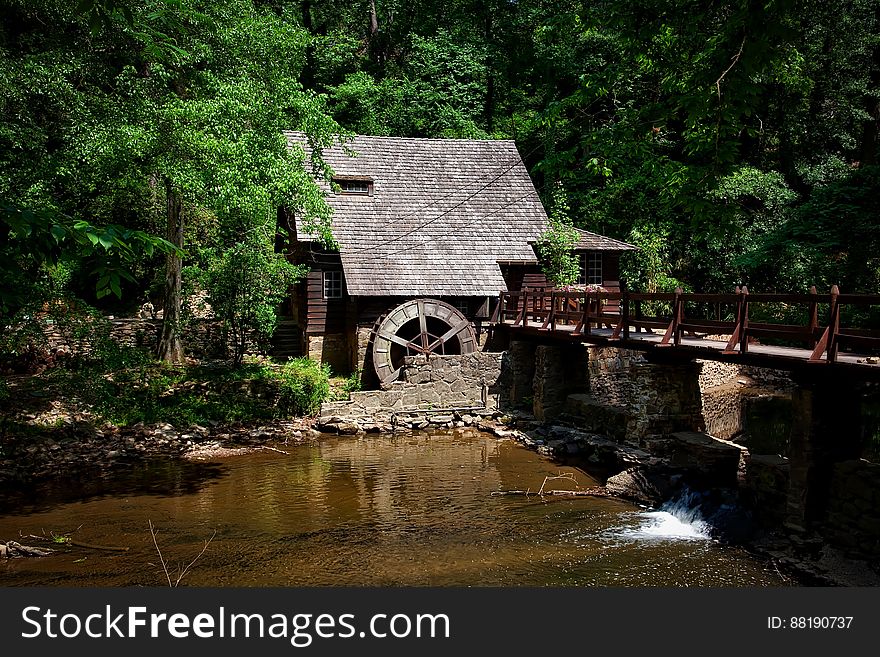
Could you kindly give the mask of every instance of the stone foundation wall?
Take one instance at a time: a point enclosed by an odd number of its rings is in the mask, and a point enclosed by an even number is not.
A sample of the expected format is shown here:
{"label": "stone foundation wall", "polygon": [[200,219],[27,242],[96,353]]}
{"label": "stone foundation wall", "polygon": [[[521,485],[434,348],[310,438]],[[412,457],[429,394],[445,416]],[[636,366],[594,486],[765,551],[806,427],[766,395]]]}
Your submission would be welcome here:
{"label": "stone foundation wall", "polygon": [[846,550],[854,556],[865,558],[875,561],[880,558],[880,464],[862,460],[850,460],[835,464],[833,469],[823,533],[832,541]]}
{"label": "stone foundation wall", "polygon": [[334,373],[346,374],[351,371],[352,353],[352,346],[350,337],[346,334],[306,335],[306,355],[312,360],[329,366]]}
{"label": "stone foundation wall", "polygon": [[569,346],[538,346],[535,353],[535,365],[533,381],[533,413],[538,420],[546,422],[558,417],[564,409],[568,395],[583,392],[587,389],[588,374],[586,366],[587,362],[586,348],[579,345]]}
{"label": "stone foundation wall", "polygon": [[587,346],[588,360],[587,364],[590,394],[597,400],[611,406],[626,406],[632,394],[629,378],[629,369],[633,364],[646,362],[641,352],[610,347],[603,347]]}
{"label": "stone foundation wall", "polygon": [[348,402],[330,402],[322,405],[320,425],[329,430],[338,425],[372,425],[391,422],[396,414],[449,415],[450,422],[455,412],[481,411],[492,412],[498,409],[501,390],[500,381],[503,353],[476,352],[465,355],[406,357],[400,379],[385,390],[352,392]]}
{"label": "stone foundation wall", "polygon": [[[223,325],[221,321],[212,319],[193,319],[184,327],[182,336],[186,354],[197,358],[212,358],[223,357],[225,353]],[[161,333],[163,320],[148,318],[112,318],[107,318],[110,337],[122,346],[135,347],[150,351],[155,351]],[[79,357],[91,353],[92,345],[89,339],[76,340],[64,334],[58,326],[48,322],[43,329],[47,339],[47,346],[50,352],[65,352]],[[259,346],[254,343],[248,343],[248,353],[255,354],[260,353]]]}
{"label": "stone foundation wall", "polygon": [[739,365],[708,360],[698,360],[702,365],[699,377],[699,384],[702,391],[734,381],[741,374],[741,368]]}
{"label": "stone foundation wall", "polygon": [[787,458],[777,455],[761,455],[749,454],[746,460],[745,477],[743,489],[748,503],[758,524],[764,527],[780,527],[786,518],[787,508],[787,494],[789,487],[789,463]]}
{"label": "stone foundation wall", "polygon": [[511,405],[516,406],[523,405],[531,407],[533,402],[534,392],[533,386],[535,371],[535,356],[537,347],[534,342],[524,341],[511,341],[507,355],[506,362],[509,373],[508,399]]}

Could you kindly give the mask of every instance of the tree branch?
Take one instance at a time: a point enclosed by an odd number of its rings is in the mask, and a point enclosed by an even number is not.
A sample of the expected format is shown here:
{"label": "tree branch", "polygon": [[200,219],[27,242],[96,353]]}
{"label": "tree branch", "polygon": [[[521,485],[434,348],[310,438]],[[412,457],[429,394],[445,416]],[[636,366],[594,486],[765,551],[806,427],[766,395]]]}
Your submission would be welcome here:
{"label": "tree branch", "polygon": [[732,58],[731,64],[725,69],[715,83],[717,91],[719,102],[721,101],[721,89],[720,84],[721,82],[727,74],[738,62],[743,52],[746,36],[744,35],[738,51]]}

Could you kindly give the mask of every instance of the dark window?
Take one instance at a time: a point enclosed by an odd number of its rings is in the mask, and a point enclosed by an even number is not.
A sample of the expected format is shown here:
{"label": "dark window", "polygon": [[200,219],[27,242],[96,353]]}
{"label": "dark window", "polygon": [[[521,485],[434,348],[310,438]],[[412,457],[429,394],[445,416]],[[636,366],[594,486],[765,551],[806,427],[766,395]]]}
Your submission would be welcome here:
{"label": "dark window", "polygon": [[599,285],[603,284],[602,262],[602,254],[598,252],[588,252],[580,255],[580,269],[578,283],[585,285],[593,284]]}
{"label": "dark window", "polygon": [[342,271],[323,271],[323,296],[325,299],[338,298],[342,297]]}
{"label": "dark window", "polygon": [[466,317],[470,317],[470,299],[467,297],[455,297],[447,301]]}
{"label": "dark window", "polygon": [[361,195],[367,195],[372,196],[373,192],[373,182],[369,179],[336,178],[333,182],[338,185],[342,194]]}

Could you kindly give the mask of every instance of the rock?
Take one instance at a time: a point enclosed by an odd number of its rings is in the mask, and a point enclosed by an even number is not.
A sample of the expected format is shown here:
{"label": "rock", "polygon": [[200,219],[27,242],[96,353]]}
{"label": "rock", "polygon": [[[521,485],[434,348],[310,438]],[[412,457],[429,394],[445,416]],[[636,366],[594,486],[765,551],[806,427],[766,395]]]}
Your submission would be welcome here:
{"label": "rock", "polygon": [[685,472],[689,483],[701,488],[722,487],[736,487],[738,472],[745,448],[734,443],[717,439],[704,433],[696,432],[677,432],[660,436],[650,436],[645,439],[645,447],[648,452],[664,459],[671,468]]}
{"label": "rock", "polygon": [[678,482],[666,473],[653,469],[646,469],[639,465],[608,478],[605,485],[607,491],[612,495],[653,506],[658,505],[672,497]]}
{"label": "rock", "polygon": [[359,433],[361,430],[359,425],[355,422],[347,422],[343,421],[335,424],[337,432],[341,435],[353,435]]}

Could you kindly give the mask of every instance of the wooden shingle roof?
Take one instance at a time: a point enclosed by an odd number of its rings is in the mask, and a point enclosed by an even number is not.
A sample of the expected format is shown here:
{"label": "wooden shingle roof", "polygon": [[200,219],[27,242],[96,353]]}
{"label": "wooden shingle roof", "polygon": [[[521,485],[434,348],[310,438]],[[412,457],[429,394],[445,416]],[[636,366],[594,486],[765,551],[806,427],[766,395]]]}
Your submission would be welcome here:
{"label": "wooden shingle roof", "polygon": [[617,240],[581,229],[575,228],[579,235],[579,240],[574,247],[575,250],[600,250],[615,251],[638,250],[636,246]]}
{"label": "wooden shingle roof", "polygon": [[[536,263],[536,255],[531,245],[547,227],[547,215],[513,140],[463,140],[358,136],[346,147],[357,154],[354,158],[339,146],[323,150],[323,157],[338,178],[372,180],[372,195],[334,193],[326,182],[320,181],[333,212],[332,229],[338,242],[348,293],[357,296],[491,296],[507,289],[498,262]],[[294,132],[286,133],[290,146],[307,148],[303,134]],[[299,224],[295,227],[300,240],[310,239]]]}

